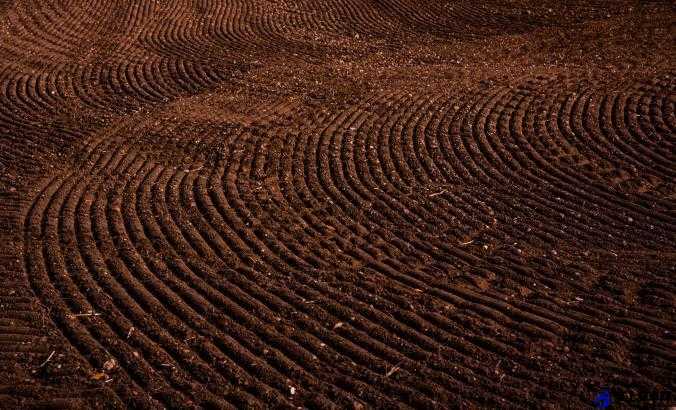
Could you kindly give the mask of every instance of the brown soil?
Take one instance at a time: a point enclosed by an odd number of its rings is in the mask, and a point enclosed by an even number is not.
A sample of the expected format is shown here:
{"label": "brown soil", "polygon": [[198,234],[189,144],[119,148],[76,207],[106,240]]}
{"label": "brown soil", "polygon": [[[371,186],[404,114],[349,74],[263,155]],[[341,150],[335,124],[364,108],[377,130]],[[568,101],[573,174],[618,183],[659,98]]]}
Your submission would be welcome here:
{"label": "brown soil", "polygon": [[676,153],[676,10],[670,1],[400,0],[0,1],[0,406],[66,408],[297,408],[589,408],[599,390],[610,388],[614,408],[668,407],[676,385]]}

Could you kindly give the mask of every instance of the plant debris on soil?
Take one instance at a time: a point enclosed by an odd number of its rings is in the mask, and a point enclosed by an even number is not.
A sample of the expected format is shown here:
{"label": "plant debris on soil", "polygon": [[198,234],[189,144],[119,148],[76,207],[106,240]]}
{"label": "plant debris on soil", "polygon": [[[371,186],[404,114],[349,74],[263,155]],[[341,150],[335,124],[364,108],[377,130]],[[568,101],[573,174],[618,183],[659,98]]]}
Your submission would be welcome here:
{"label": "plant debris on soil", "polygon": [[604,0],[592,1],[516,0],[468,1],[394,0],[70,1],[0,0],[0,408],[592,408],[599,393],[611,398],[613,408],[666,408],[675,405],[676,319],[676,10],[670,1]]}

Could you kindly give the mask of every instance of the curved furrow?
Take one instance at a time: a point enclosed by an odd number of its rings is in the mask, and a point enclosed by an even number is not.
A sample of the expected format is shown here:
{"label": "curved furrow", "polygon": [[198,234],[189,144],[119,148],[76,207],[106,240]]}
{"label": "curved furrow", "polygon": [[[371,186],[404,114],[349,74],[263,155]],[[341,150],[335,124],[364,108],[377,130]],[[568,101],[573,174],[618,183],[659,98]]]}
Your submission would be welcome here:
{"label": "curved furrow", "polygon": [[[580,150],[580,154],[594,157],[598,157],[607,162],[606,154],[597,152],[590,152],[594,146],[593,144],[586,144],[578,139],[583,135],[575,125],[576,122],[574,113],[579,102],[576,94],[564,104],[567,108],[562,108],[562,113],[565,109],[565,120],[557,122],[560,131],[560,135],[573,147],[584,147],[584,150]],[[631,209],[635,212],[651,218],[656,218],[669,224],[673,224],[673,219],[667,213],[659,212],[655,210],[648,210],[631,202],[618,199],[613,191],[603,187],[590,183],[589,187],[596,187],[594,194],[597,194],[597,201],[603,201],[606,203],[622,204],[623,207]],[[584,174],[578,173],[577,178],[586,178]],[[588,163],[583,163],[582,166]]]}
{"label": "curved furrow", "polygon": [[[219,213],[215,213],[210,197],[207,192],[203,179],[198,179],[196,195],[199,210],[205,213],[205,217],[222,238],[228,241],[228,246],[237,251],[239,255],[244,256],[244,262],[255,267],[256,271],[270,272],[265,266],[263,260],[250,253],[248,246],[242,243],[242,239],[235,237],[229,233],[230,229],[225,227],[225,225],[216,221],[223,221],[223,214]],[[374,404],[385,399],[383,395],[365,388],[375,375],[369,371],[354,371],[348,364],[342,367],[352,375],[352,377],[343,378],[341,386],[344,388],[354,392],[360,392],[360,396],[367,393]],[[324,343],[337,338],[337,337],[326,330],[322,330]],[[338,346],[342,346],[341,350],[348,347],[348,352],[354,350],[350,343],[337,339]],[[325,327],[314,324],[308,328],[318,331]],[[295,297],[296,301],[296,305],[302,306],[306,300]],[[366,384],[360,381],[354,380],[355,375],[359,379],[364,377],[365,375],[370,377],[366,380]],[[282,293],[282,297],[288,297],[288,291],[284,288],[277,291]],[[335,319],[328,322],[335,323]],[[225,215],[230,214],[226,210]],[[214,202],[218,205],[218,200]],[[335,362],[333,366],[338,366]],[[226,221],[231,218],[225,218]]]}
{"label": "curved furrow", "polygon": [[[673,130],[670,130],[664,120],[663,105],[671,106],[673,111],[674,101],[667,96],[661,96],[657,94],[647,94],[635,95],[618,96],[613,107],[612,119],[614,128],[625,135],[629,135],[640,144],[641,151],[647,156],[652,156],[668,168],[673,161],[674,142],[672,136]],[[628,129],[628,133],[623,131]]]}
{"label": "curved furrow", "polygon": [[401,332],[400,327],[398,327],[398,332]]}
{"label": "curved furrow", "polygon": [[649,95],[641,96],[636,106],[640,111],[634,111],[634,123],[641,123],[640,128],[634,128],[626,124],[621,123],[625,118],[632,116],[629,105],[631,100],[627,96],[613,95],[604,101],[603,107],[604,111],[601,120],[600,128],[609,135],[609,139],[614,141],[620,139],[625,147],[625,151],[630,151],[635,156],[643,158],[645,162],[651,161],[663,169],[669,169],[673,161],[661,154],[662,151],[668,155],[672,153],[665,147],[660,147],[660,140],[650,139],[659,135],[657,130],[652,127],[652,123],[658,124],[652,117],[650,121],[641,119],[643,115],[650,117],[650,108],[641,103],[646,99],[650,99]]}
{"label": "curved furrow", "polygon": [[[10,50],[10,54],[23,55],[22,50],[32,50],[32,61],[51,61],[64,62],[69,60],[63,57],[62,48],[63,44],[59,44],[53,37],[41,35],[40,27],[36,24],[33,24],[27,10],[28,6],[20,3],[18,6],[10,9],[5,16],[9,26],[9,31],[11,34],[11,41],[4,41],[2,44]],[[37,60],[34,56],[43,57],[39,60]]]}
{"label": "curved furrow", "polygon": [[[214,221],[211,217],[205,216],[206,219],[197,219],[193,216],[191,220],[191,225],[197,228],[204,239],[208,238],[209,246],[230,266],[239,271],[244,269],[242,263],[235,260],[235,254],[223,255],[224,250],[231,248],[238,251],[238,246],[231,243],[227,234],[222,238],[229,241],[232,245],[227,245],[219,239],[223,231],[219,230],[217,225],[213,227],[206,220]],[[261,280],[260,275],[245,269],[243,276],[235,275],[229,276],[229,280],[234,281],[240,287],[266,305],[270,306],[271,311],[288,311],[289,307],[278,297],[272,295],[265,290],[270,285],[265,285],[261,289]],[[342,377],[340,387],[357,392],[361,397],[365,394],[372,399],[372,403],[383,402],[390,402],[390,400],[372,390],[368,385],[361,382],[355,382],[352,377]],[[297,342],[307,347],[318,354],[323,360],[327,360],[336,365],[333,355],[329,355],[331,349],[324,349],[324,344],[313,338],[308,339],[306,335],[294,334],[294,339],[298,338]],[[192,203],[201,208],[198,201],[184,197],[184,203]],[[348,369],[348,375],[362,374],[355,371],[347,365],[343,370]],[[316,324],[308,327],[310,329],[320,329]],[[283,296],[289,292],[282,287],[281,291]],[[273,316],[270,320],[279,321],[279,317]],[[304,300],[298,303],[300,304],[308,302]],[[215,228],[220,233],[214,233]]]}
{"label": "curved furrow", "polygon": [[106,2],[102,0],[0,1],[0,281],[0,396],[11,407],[100,407],[102,403],[139,408],[521,408],[530,406],[583,408],[605,387],[619,407],[641,407],[641,398],[673,391],[674,280],[676,106],[669,24],[675,12],[663,2],[554,1],[510,0],[437,2],[401,0],[202,0]]}
{"label": "curved furrow", "polygon": [[[567,137],[564,122],[565,112],[570,100],[575,98],[573,94],[555,97],[556,101],[548,104],[558,106],[558,109],[553,108],[549,110],[556,113],[548,118],[540,120],[538,127],[529,126],[532,132],[553,135],[557,137],[548,139],[544,142],[552,145],[551,154],[542,150],[538,150],[539,156],[551,158],[552,174],[561,174],[564,181],[568,181],[569,185],[573,186],[583,180],[587,188],[599,201],[614,207],[626,207],[630,204],[625,201],[618,202],[614,197],[611,185],[597,181],[588,175],[587,168],[596,160],[591,156],[585,156]],[[651,207],[647,197],[645,201],[638,202],[644,209],[635,206],[631,207],[634,212],[646,214],[646,208]],[[540,103],[533,101],[534,106]]]}
{"label": "curved furrow", "polygon": [[[279,261],[275,261],[274,254],[268,246],[264,245],[256,235],[245,231],[243,238],[239,240],[251,244],[251,246],[258,251],[256,252],[264,256],[255,259],[261,264],[261,269],[265,269],[263,267],[267,260],[271,260],[277,270],[288,271],[289,268],[285,267],[285,263],[280,265]],[[241,207],[241,201],[238,205],[239,200],[235,202],[235,209],[231,209],[226,198],[231,194],[225,188],[222,194],[220,190],[211,193],[215,195],[215,202],[222,218],[236,222],[240,226],[244,225],[235,213],[243,211]],[[293,275],[302,275],[301,271],[294,271]],[[231,164],[237,164],[241,161],[239,159],[235,161],[231,161]],[[245,215],[239,215],[247,219],[251,219]],[[234,149],[235,153],[238,149]]]}
{"label": "curved furrow", "polygon": [[[219,400],[216,398],[210,398],[209,400],[213,403],[217,403]],[[129,327],[130,326],[122,326],[122,329],[126,332]],[[249,400],[244,401],[244,403],[251,403],[251,399],[247,399]],[[129,335],[130,337],[132,333],[130,329],[127,339],[129,339]],[[68,243],[68,240],[64,239],[65,243]],[[183,402],[183,400],[178,400],[178,402]],[[92,287],[88,287],[87,289],[92,289]],[[137,353],[135,357],[139,357]],[[131,356],[127,354],[126,356],[131,357]],[[90,200],[90,202],[93,202],[93,200]],[[100,203],[100,201],[96,202],[99,203]],[[146,319],[141,319],[144,320],[148,320]],[[102,152],[106,152],[105,150]],[[101,209],[100,205],[99,208],[100,209]],[[133,326],[131,329],[133,330]],[[158,365],[158,369],[160,365]],[[157,390],[161,390],[163,389],[159,389]],[[164,360],[165,362],[167,361],[165,360]],[[163,364],[166,365],[166,363]],[[188,391],[190,391],[189,388]],[[143,328],[142,326],[141,329]]]}
{"label": "curved furrow", "polygon": [[[596,121],[586,117],[598,109],[598,103],[594,99],[595,95],[588,91],[580,93],[579,99],[575,101],[572,113],[572,127],[577,135],[589,141],[593,137],[599,137],[598,140],[594,138],[592,143],[588,144],[603,158],[612,164],[615,156],[632,165],[640,169],[650,169],[665,178],[669,172],[666,175],[659,165],[655,167],[650,162],[644,163],[640,157],[637,158],[623,151],[623,147],[621,141],[616,145],[609,142],[600,132],[596,132]],[[594,114],[596,120],[599,117]]]}
{"label": "curved furrow", "polygon": [[[554,181],[550,180],[551,182],[545,186],[549,189],[555,189],[561,195],[559,200],[556,202],[545,200],[547,199],[538,200],[538,202],[544,201],[544,202],[548,208],[559,209],[565,212],[563,208],[559,208],[559,206],[557,202],[564,204],[575,207],[575,201],[569,201],[561,202],[569,197],[571,198],[573,197],[569,192],[565,192],[571,189],[575,189],[575,193],[579,195],[579,194],[585,192],[577,188],[576,190],[572,184],[568,187],[560,187],[565,190],[561,190],[558,183],[554,183]],[[537,181],[537,179],[533,179],[538,177],[529,173],[526,173],[525,176],[529,178],[535,186],[540,186],[543,184]],[[601,218],[605,219],[603,215],[591,215],[596,218]],[[541,177],[549,177],[549,174],[544,173]],[[582,213],[586,213],[584,208],[579,211]],[[527,148],[531,145],[526,142],[525,147]],[[524,144],[522,143],[518,145],[524,146]],[[526,120],[527,118],[525,115],[524,117]],[[504,135],[510,135],[509,133]],[[579,212],[574,211],[575,213]],[[526,151],[529,152],[530,150]]]}
{"label": "curved furrow", "polygon": [[[66,181],[59,181],[55,178],[39,195],[39,199],[35,202],[28,215],[26,221],[27,250],[26,259],[27,267],[31,273],[31,283],[36,293],[46,300],[50,301],[52,319],[60,328],[66,339],[84,355],[92,368],[101,368],[110,357],[96,340],[96,333],[92,334],[85,321],[92,320],[87,317],[80,319],[72,315],[87,313],[73,298],[63,296],[62,292],[68,291],[62,281],[64,275],[56,276],[53,259],[44,245],[39,243],[47,234],[47,213],[49,209],[53,209],[54,198]],[[125,375],[117,375],[123,378],[123,382],[119,384],[118,394],[124,399],[132,399],[133,395],[130,390],[135,382],[124,382]],[[139,405],[146,407],[151,403],[140,401]],[[58,285],[54,285],[55,277],[59,277]]]}
{"label": "curved furrow", "polygon": [[[150,318],[161,318],[161,323],[157,324],[138,308],[129,310],[136,318],[128,334],[128,339],[134,336],[146,337],[143,333],[145,329],[149,329],[147,335],[156,340],[160,338],[159,342],[181,365],[177,366],[169,360],[163,360],[156,363],[159,374],[168,373],[170,378],[181,379],[177,375],[184,367],[201,383],[206,384],[208,388],[220,396],[224,396],[238,405],[251,405],[257,403],[254,397],[230,392],[231,386],[225,379],[219,379],[217,375],[212,374],[210,364],[213,360],[201,361],[194,354],[190,354],[190,337],[185,338],[185,332],[180,325],[176,326],[177,319],[167,321],[162,302],[151,293],[136,279],[134,272],[128,269],[118,261],[112,260],[108,257],[103,263],[108,263],[108,270],[116,277],[120,278],[116,285],[121,291],[122,299],[132,300],[136,299],[139,303],[133,302],[137,306],[145,307],[145,311],[151,313]],[[122,212],[119,200],[121,194],[114,193],[112,198],[108,195],[102,195],[96,202],[92,214],[92,221],[97,237],[105,239],[101,240],[102,247],[112,244],[105,227],[101,227],[99,220],[104,219],[109,219],[107,212]],[[123,168],[121,172],[138,176],[138,172],[149,169],[148,163],[144,160],[135,156],[125,155],[124,160],[129,168]],[[219,402],[219,398],[202,393],[203,389],[183,383],[187,389],[202,396],[199,402],[215,404]],[[99,251],[100,255],[110,254],[110,250],[101,247]],[[169,336],[161,329],[168,329],[173,331],[173,335]],[[145,349],[152,351],[152,346],[145,345]]]}
{"label": "curved furrow", "polygon": [[85,66],[80,69],[78,73],[66,73],[60,78],[62,85],[60,89],[62,94],[70,95],[74,95],[86,106],[95,109],[105,109],[112,102],[114,93],[108,93],[102,82],[102,78],[108,73],[100,66]]}
{"label": "curved furrow", "polygon": [[[555,214],[548,208],[553,206],[555,210],[559,206],[538,192],[538,188],[543,185],[540,180],[523,181],[524,176],[527,180],[529,176],[527,170],[516,172],[507,167],[498,154],[493,148],[491,142],[498,141],[498,137],[493,130],[486,130],[486,122],[494,108],[502,106],[500,102],[503,98],[510,98],[510,90],[502,90],[502,92],[488,93],[484,97],[477,100],[470,111],[460,119],[462,123],[458,138],[464,148],[465,154],[474,159],[473,163],[482,170],[482,174],[489,178],[485,183],[497,190],[500,185],[507,186],[516,193],[531,215],[535,212],[538,216],[546,218]],[[550,242],[564,238],[572,241],[573,235],[550,226],[541,226],[547,236],[545,241]]]}
{"label": "curved furrow", "polygon": [[[248,280],[245,281],[246,285],[249,289],[252,285],[251,283],[246,283]],[[272,309],[276,309],[278,305],[278,304],[271,306]],[[269,296],[265,298],[264,297],[263,301],[271,299],[270,298]],[[253,293],[255,295],[261,292],[260,291],[260,290],[257,291]],[[253,286],[257,287],[259,286],[254,283]],[[311,326],[313,327],[313,328],[317,326],[315,325]],[[257,297],[260,299],[260,296]],[[232,280],[232,277],[231,278]]]}
{"label": "curved furrow", "polygon": [[[288,367],[289,363],[288,358],[277,354],[276,349],[269,348],[268,355],[269,359],[279,356],[273,360],[283,366],[280,370],[286,373],[292,373],[299,374],[305,372],[299,367]],[[223,326],[230,329],[238,329],[238,333],[242,333],[246,337],[240,341],[246,345],[251,338],[246,338],[247,333],[245,329],[241,327],[230,319],[223,318],[219,319],[214,317],[210,320],[217,322],[224,321]],[[212,279],[208,285],[202,285],[192,272],[190,280],[194,287],[198,287],[201,294],[209,294],[214,295],[215,293],[211,286],[217,284]],[[221,297],[217,300],[213,300],[214,308],[217,306],[224,307],[228,305]],[[309,386],[318,384],[308,377],[308,373],[305,373],[305,381]],[[252,344],[249,349],[261,350],[255,353],[261,354],[264,349],[263,347],[254,347]],[[311,357],[306,352],[300,356],[305,362]],[[203,272],[204,275],[208,275],[215,277],[215,272]],[[243,317],[247,319],[248,325],[251,326],[251,318],[246,315]],[[202,264],[199,268],[203,271],[207,269],[207,265]],[[202,302],[204,303],[200,304],[208,308],[211,304]],[[293,349],[291,353],[298,354],[297,350]],[[243,311],[239,308],[235,311],[241,312]],[[267,337],[274,340],[272,335]],[[239,313],[238,316],[242,317],[242,313]],[[186,265],[183,269],[189,269]],[[256,327],[262,328],[261,325]],[[185,275],[178,275],[179,277]],[[175,262],[181,264],[181,262]],[[212,298],[217,296],[211,296]]]}
{"label": "curved furrow", "polygon": [[[194,292],[186,285],[173,278],[170,270],[162,259],[152,256],[154,252],[138,214],[135,210],[138,206],[136,194],[144,177],[137,177],[134,184],[127,186],[125,194],[130,200],[122,205],[122,212],[127,218],[123,219],[113,213],[111,227],[116,248],[122,251],[121,257],[132,272],[142,280],[163,303],[165,312],[159,316],[170,314],[175,317],[176,331],[184,338],[189,338],[192,334],[199,335],[196,348],[203,350],[203,354],[208,355],[211,361],[222,363],[242,362],[242,364],[231,367],[220,366],[216,368],[230,377],[239,380],[256,394],[281,403],[285,401],[279,393],[240,369],[241,365],[246,368],[245,372],[251,372],[269,382],[275,379],[261,371],[260,363],[252,354],[242,350],[236,342],[226,335],[215,340],[209,341],[213,336],[209,337],[204,333],[218,335],[214,327],[198,312],[194,310],[195,305],[186,303]],[[284,385],[279,382],[271,382],[279,389]]]}
{"label": "curved furrow", "polygon": [[166,97],[165,95],[158,95],[148,83],[143,76],[138,76],[139,71],[142,67],[134,63],[130,64],[125,63],[120,67],[118,67],[122,84],[129,92],[129,93],[137,96],[145,101],[156,102],[164,101]]}
{"label": "curved furrow", "polygon": [[[580,318],[579,317],[575,318],[579,320]],[[517,133],[517,135],[518,135],[518,134]]]}
{"label": "curved furrow", "polygon": [[[167,215],[171,212],[164,205],[161,213],[165,222],[161,226],[175,226],[172,230],[167,230],[167,237],[172,238],[173,247],[182,253],[186,253],[183,258],[193,271],[200,274],[200,278],[205,282],[201,287],[202,293],[206,295],[217,305],[223,307],[236,322],[230,321],[229,329],[233,326],[238,327],[240,332],[247,336],[247,329],[252,329],[266,344],[267,348],[263,348],[266,357],[275,358],[278,349],[289,358],[294,358],[296,370],[286,368],[285,372],[305,374],[302,378],[304,385],[320,388],[322,392],[330,392],[331,388],[326,384],[317,382],[302,368],[315,361],[312,353],[304,349],[299,345],[285,342],[279,333],[267,331],[265,325],[275,323],[272,311],[242,288],[232,283],[216,280],[218,271],[231,270],[208,249],[203,252],[213,255],[213,259],[207,264],[200,261],[192,251],[190,243],[184,239],[188,237],[193,239],[193,243],[202,244],[202,249],[208,248],[207,244],[202,243],[202,235],[192,226],[178,222],[174,215]],[[250,311],[257,311],[259,315],[265,317],[265,323],[255,316],[249,315]],[[348,403],[350,398],[338,392],[338,398]],[[274,358],[276,362],[283,363],[288,360],[284,358],[278,359]],[[166,200],[170,194],[165,190],[164,195]],[[314,366],[306,370],[318,370]],[[211,266],[220,266],[217,270]]]}
{"label": "curved furrow", "polygon": [[[90,262],[86,267],[80,255],[69,255],[69,252],[64,252],[68,257],[71,272],[77,272],[83,283],[80,287],[94,300],[93,310],[106,316],[108,323],[112,323],[120,340],[126,338],[128,347],[124,348],[119,344],[114,347],[120,353],[125,367],[138,368],[148,368],[146,364],[140,365],[138,360],[132,360],[139,357],[138,352],[127,350],[133,347],[141,352],[146,361],[154,364],[154,374],[169,373],[168,381],[174,389],[180,390],[185,394],[199,397],[201,393],[182,372],[184,367],[190,368],[190,359],[176,362],[167,354],[165,349],[172,350],[171,347],[159,348],[159,346],[172,346],[167,341],[166,337],[160,340],[161,345],[150,342],[142,332],[150,330],[149,334],[158,333],[160,326],[148,324],[148,320],[137,306],[126,305],[122,309],[132,313],[136,310],[135,315],[130,315],[137,320],[132,321],[117,309],[111,307],[109,302],[101,295],[109,295],[113,297],[113,301],[129,299],[127,293],[119,290],[119,283],[111,284],[110,277],[118,273],[113,270],[113,275],[106,271],[99,271],[89,254]],[[92,207],[97,200],[93,198],[85,198],[81,204],[82,215],[86,217],[91,214],[86,209]],[[85,220],[82,224],[82,229],[94,237],[90,223]],[[68,233],[76,232],[74,218],[63,218],[71,222]],[[207,399],[216,404],[220,400],[213,395]],[[93,278],[87,276],[87,271],[98,274]],[[75,213],[75,206],[71,203],[69,212]],[[63,238],[62,242],[67,243],[71,240]],[[104,262],[99,255],[98,262]],[[131,160],[128,166],[133,166]],[[105,292],[103,290],[101,286],[105,286]],[[80,199],[71,199],[73,202]],[[134,334],[135,330],[140,333]],[[217,392],[222,395],[223,391]]]}
{"label": "curved furrow", "polygon": [[[125,335],[130,344],[140,351],[144,357],[153,358],[156,374],[168,374],[168,378],[176,387],[195,397],[197,402],[203,403],[223,403],[219,397],[223,397],[238,405],[251,405],[257,401],[251,397],[231,393],[229,383],[213,374],[211,367],[205,363],[195,359],[193,355],[187,354],[187,343],[179,344],[168,335],[162,326],[149,319],[148,314],[153,312],[153,308],[145,309],[129,295],[139,294],[146,297],[150,295],[132,291],[127,291],[124,284],[129,283],[129,279],[111,281],[109,271],[115,272],[115,276],[131,276],[117,265],[112,265],[102,273],[100,282],[106,293],[112,295],[121,312],[128,312],[123,314],[129,317]],[[105,260],[96,252],[87,256],[87,262],[92,272],[96,272],[98,266],[106,266]],[[197,382],[205,385],[211,391],[205,394],[202,387],[192,382],[182,373],[185,368]],[[92,230],[84,222],[83,235],[92,235]],[[89,200],[82,205],[90,208],[94,202]],[[166,353],[158,357],[155,352],[159,350]],[[144,299],[144,305],[149,305]]]}
{"label": "curved furrow", "polygon": [[[604,206],[613,209],[617,209],[617,214],[623,215],[615,222],[616,226],[622,226],[624,221],[630,221],[631,217],[624,215],[628,211],[633,213],[635,217],[648,216],[644,219],[662,219],[663,212],[657,212],[653,209],[647,210],[654,207],[647,201],[642,203],[638,202],[637,206],[625,200],[619,200],[608,195],[608,190],[581,174],[578,169],[573,169],[572,172],[565,172],[567,169],[562,170],[557,167],[548,174],[555,176],[569,187],[567,191],[574,194],[578,192],[573,189],[580,180],[584,180],[586,183],[584,187],[589,193],[585,194],[591,200],[594,198]],[[557,133],[558,131],[552,119],[547,127],[529,127],[536,133],[544,134],[548,133],[556,133],[557,139],[569,147],[565,138]],[[565,179],[561,178],[564,171]],[[592,158],[586,160],[594,160]]]}
{"label": "curved furrow", "polygon": [[[578,202],[568,199],[574,197],[570,192],[576,190],[574,185],[562,180],[550,167],[546,156],[533,157],[533,147],[545,146],[537,138],[541,136],[547,136],[554,140],[557,136],[548,134],[539,129],[542,120],[540,116],[535,114],[535,101],[528,98],[524,98],[528,103],[524,104],[522,98],[514,104],[522,109],[515,110],[519,118],[513,120],[510,115],[507,120],[499,124],[500,118],[496,118],[496,122],[487,124],[493,134],[500,133],[499,138],[490,141],[495,141],[493,150],[500,157],[504,164],[513,164],[515,168],[506,167],[506,175],[522,175],[528,181],[531,186],[543,186],[552,191],[550,195],[561,195],[555,197],[556,201],[545,202],[543,209],[548,209],[561,215],[568,216],[566,227],[571,227],[576,230],[571,233],[576,237],[591,241],[597,236],[597,232],[607,232],[610,238],[623,234],[620,229],[613,229],[612,223],[601,224],[592,219],[581,223],[577,221],[586,213],[586,207],[578,207]],[[514,142],[514,146],[523,147],[521,154],[512,155],[501,141],[512,136],[521,137]],[[591,235],[585,231],[589,226],[593,227],[595,235]],[[536,174],[529,171],[520,171],[529,169],[545,170]],[[556,143],[547,141],[547,146],[556,147]],[[533,160],[537,161],[537,168],[531,164]],[[592,214],[593,218],[597,219],[601,216]],[[571,177],[569,181],[574,181]]]}
{"label": "curved furrow", "polygon": [[653,172],[658,173],[668,178],[673,176],[673,170],[658,159],[655,162],[654,154],[650,154],[646,155],[644,150],[639,151],[634,147],[629,145],[626,138],[619,138],[615,133],[613,127],[609,126],[605,126],[604,122],[609,121],[608,117],[612,117],[609,113],[612,109],[608,96],[602,96],[601,101],[597,102],[590,98],[585,106],[586,110],[593,110],[593,116],[585,112],[583,124],[588,132],[596,136],[600,135],[606,144],[613,147],[615,152],[621,152],[621,157],[626,158],[626,162],[631,162],[636,164],[643,169],[649,169]]}
{"label": "curved furrow", "polygon": [[41,112],[45,111],[40,100],[35,100],[31,99],[27,92],[27,76],[16,73],[13,77],[4,84],[3,99],[8,102],[4,111],[8,111],[7,115],[9,118],[20,117],[17,119],[21,120],[21,117],[31,115],[28,113],[33,113],[34,111]]}
{"label": "curved furrow", "polygon": [[[134,327],[126,320],[119,322],[115,320],[120,314],[111,309],[110,302],[101,296],[104,294],[96,292],[98,286],[91,279],[86,277],[82,280],[86,283],[81,285],[82,293],[88,295],[96,295],[91,297],[96,300],[96,307],[100,309],[91,309],[90,312],[96,312],[100,314],[105,314],[109,324],[114,322],[120,340],[126,334],[126,340],[131,339]],[[113,145],[110,145],[102,147],[98,147],[102,152],[107,153],[108,162],[102,170],[100,170],[100,175],[105,175],[115,171],[120,165],[124,168],[134,166],[134,162],[129,160],[123,155],[123,151]],[[130,350],[132,345],[126,342],[124,348],[119,344],[115,344],[115,350],[119,352],[119,363],[124,363],[127,368],[134,369],[147,369],[148,365],[142,362],[140,364],[138,352]],[[92,237],[105,241],[105,234],[102,236],[93,216],[98,213],[86,211],[84,217],[92,215],[89,220],[77,225],[92,232]],[[161,364],[172,366],[172,362],[163,351],[157,356],[153,357],[153,353],[145,356],[155,360],[155,370],[150,372],[144,370],[144,374],[155,374],[167,371],[166,367],[163,369]],[[88,205],[89,210],[93,206],[95,210],[100,210],[103,202],[102,199],[106,197],[105,192],[100,192],[96,195],[84,198],[83,203]],[[172,384],[174,389],[181,389],[179,386],[183,385],[182,391],[191,393],[190,388],[186,386],[186,382],[185,377],[176,376],[172,373],[168,383]],[[75,269],[79,269],[81,275],[89,269],[82,267],[81,259],[72,256],[69,265]],[[173,389],[161,383],[156,387],[149,387],[153,390],[168,391]],[[115,274],[114,270],[99,272],[99,278],[110,278],[112,272]],[[75,232],[75,223],[73,220],[70,227],[70,232]],[[65,238],[61,240],[67,244],[73,240],[70,238]],[[132,341],[144,340],[142,335],[139,337],[135,337]],[[157,384],[157,381],[152,379],[145,382]],[[171,400],[185,401],[181,398],[175,398]],[[99,191],[94,188],[94,192]]]}

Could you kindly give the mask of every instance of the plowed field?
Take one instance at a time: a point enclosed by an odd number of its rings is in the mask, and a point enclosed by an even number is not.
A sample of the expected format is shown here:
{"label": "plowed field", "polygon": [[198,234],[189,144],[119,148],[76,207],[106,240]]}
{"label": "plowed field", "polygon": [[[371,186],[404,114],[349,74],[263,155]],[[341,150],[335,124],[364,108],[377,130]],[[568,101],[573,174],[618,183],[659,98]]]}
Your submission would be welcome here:
{"label": "plowed field", "polygon": [[458,1],[406,0],[0,0],[0,408],[109,408],[591,408],[596,394],[608,388],[615,408],[663,408],[673,405],[676,385],[676,9],[671,1],[532,0]]}

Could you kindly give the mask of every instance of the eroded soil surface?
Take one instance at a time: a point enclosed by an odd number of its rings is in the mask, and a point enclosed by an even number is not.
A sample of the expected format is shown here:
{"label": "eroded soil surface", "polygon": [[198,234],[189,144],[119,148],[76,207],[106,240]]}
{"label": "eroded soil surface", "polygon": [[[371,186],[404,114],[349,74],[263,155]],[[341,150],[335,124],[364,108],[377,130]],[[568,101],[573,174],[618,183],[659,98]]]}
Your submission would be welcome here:
{"label": "eroded soil surface", "polygon": [[676,200],[676,115],[675,10],[672,2],[641,1],[221,0],[39,0],[0,1],[0,407],[99,408],[456,408],[589,408],[597,392],[609,388],[615,408],[666,407],[674,401],[646,402],[675,390]]}

